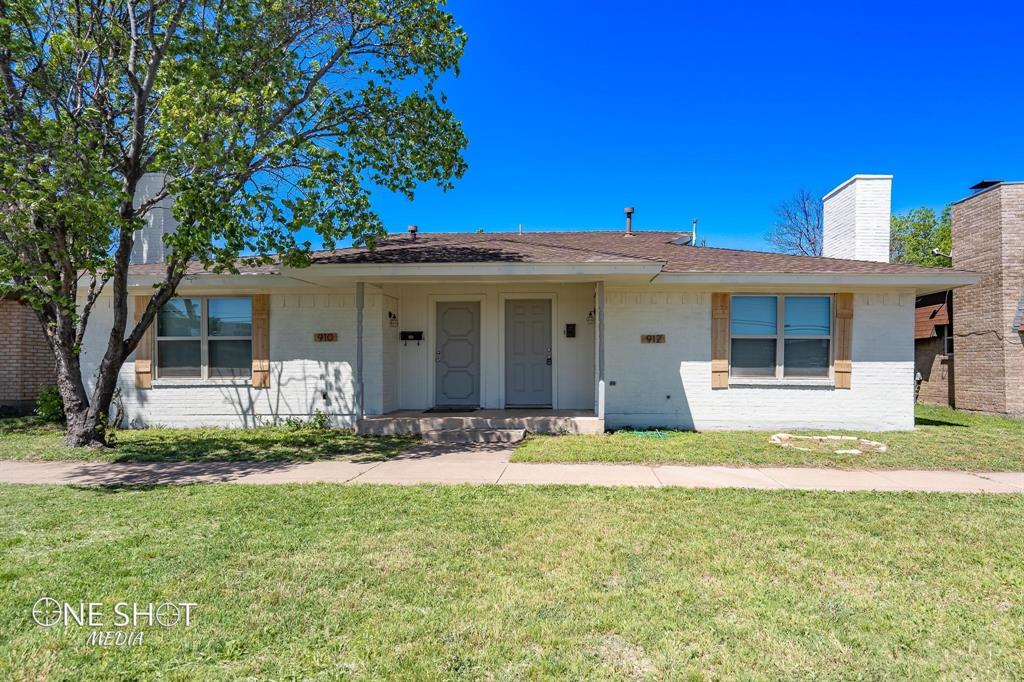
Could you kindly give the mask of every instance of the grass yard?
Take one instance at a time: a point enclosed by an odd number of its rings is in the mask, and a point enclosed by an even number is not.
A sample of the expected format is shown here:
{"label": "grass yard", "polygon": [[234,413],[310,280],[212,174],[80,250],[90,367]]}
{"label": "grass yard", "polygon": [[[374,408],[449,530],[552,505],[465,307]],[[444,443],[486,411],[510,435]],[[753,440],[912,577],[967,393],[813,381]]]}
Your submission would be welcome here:
{"label": "grass yard", "polygon": [[301,461],[324,459],[339,459],[353,461],[377,461],[390,458],[409,448],[416,440],[403,436],[363,437],[346,430],[280,426],[249,429],[225,429],[211,428],[189,429],[155,428],[140,430],[121,430],[116,432],[114,447],[104,450],[66,448],[63,443],[63,433],[58,427],[26,418],[0,420],[0,459],[128,461]]}
{"label": "grass yard", "polygon": [[604,436],[533,436],[516,450],[512,461],[520,462],[609,462],[670,463],[710,465],[765,465],[903,469],[1024,470],[1024,421],[962,412],[942,407],[919,405],[916,412],[916,427],[913,432],[863,433],[832,431],[827,433],[858,436],[882,442],[889,446],[888,452],[853,455],[801,451],[778,447],[767,442],[773,432],[691,432],[669,431],[658,434],[624,431]]}
{"label": "grass yard", "polygon": [[[582,679],[779,678],[1014,678],[1024,669],[1024,496],[513,487],[209,486],[101,489],[0,485],[0,679],[238,679],[517,679],[547,677]],[[142,645],[122,648],[88,646],[86,627],[41,629],[31,621],[32,604],[44,594],[66,602],[195,601],[191,627],[146,628]]]}

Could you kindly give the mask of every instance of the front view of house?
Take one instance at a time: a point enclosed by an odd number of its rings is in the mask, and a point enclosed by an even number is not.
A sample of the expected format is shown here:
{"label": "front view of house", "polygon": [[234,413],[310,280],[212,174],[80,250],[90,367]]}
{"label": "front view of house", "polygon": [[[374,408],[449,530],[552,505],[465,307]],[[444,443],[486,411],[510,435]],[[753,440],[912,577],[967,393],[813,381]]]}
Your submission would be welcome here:
{"label": "front view of house", "polygon": [[[825,257],[804,257],[699,247],[685,233],[648,231],[516,233],[407,234],[386,238],[372,251],[356,248],[317,253],[308,269],[242,266],[237,276],[196,272],[183,283],[121,374],[122,404],[128,424],[254,426],[323,411],[339,427],[429,414],[534,415],[551,429],[594,432],[625,426],[659,426],[690,429],[909,429],[913,427],[915,296],[973,283],[973,274],[888,263],[890,176],[854,176],[825,197]],[[144,309],[152,283],[161,275],[159,238],[174,225],[165,210],[139,236],[138,263],[130,269],[136,315]],[[83,374],[91,375],[105,344],[102,316],[111,310],[98,303],[83,353]]]}

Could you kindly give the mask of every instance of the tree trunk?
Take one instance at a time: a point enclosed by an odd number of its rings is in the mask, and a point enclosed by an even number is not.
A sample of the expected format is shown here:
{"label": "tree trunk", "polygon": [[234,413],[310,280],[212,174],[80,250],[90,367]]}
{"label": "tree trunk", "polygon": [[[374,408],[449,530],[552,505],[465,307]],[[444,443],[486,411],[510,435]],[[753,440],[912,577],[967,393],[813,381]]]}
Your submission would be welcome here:
{"label": "tree trunk", "polygon": [[65,442],[69,447],[106,446],[102,425],[89,402],[82,379],[79,358],[76,353],[63,348],[61,344],[55,344],[53,348],[56,361],[57,386],[63,400],[66,423]]}

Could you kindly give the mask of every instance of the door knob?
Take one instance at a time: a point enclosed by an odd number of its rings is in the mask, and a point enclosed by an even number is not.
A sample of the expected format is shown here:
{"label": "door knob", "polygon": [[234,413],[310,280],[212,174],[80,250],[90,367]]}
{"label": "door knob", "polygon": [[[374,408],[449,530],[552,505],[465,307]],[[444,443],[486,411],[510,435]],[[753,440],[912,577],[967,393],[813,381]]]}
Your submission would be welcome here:
{"label": "door knob", "polygon": [[552,364],[552,359],[550,356],[546,358],[546,365],[551,366]]}
{"label": "door knob", "polygon": [[441,360],[441,352],[439,349],[435,354],[435,361],[439,363]]}

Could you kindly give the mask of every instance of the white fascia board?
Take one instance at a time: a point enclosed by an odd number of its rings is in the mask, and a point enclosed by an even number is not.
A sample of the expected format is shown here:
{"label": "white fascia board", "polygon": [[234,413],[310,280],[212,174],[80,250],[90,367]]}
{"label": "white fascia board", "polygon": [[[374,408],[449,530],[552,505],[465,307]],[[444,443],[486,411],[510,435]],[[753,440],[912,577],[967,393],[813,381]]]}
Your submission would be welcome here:
{"label": "white fascia board", "polygon": [[[232,275],[194,275],[186,276],[179,285],[178,289],[199,288],[246,290],[261,291],[267,289],[321,288],[318,283],[305,281],[298,277],[267,273],[252,273]],[[149,289],[163,282],[163,277],[153,276],[130,276],[128,283],[130,289],[144,288]]]}
{"label": "white fascia board", "polygon": [[652,277],[661,272],[662,264],[657,262],[645,263],[466,263],[448,264],[436,263],[414,264],[315,264],[307,268],[283,271],[289,274],[307,272],[314,276],[322,276],[352,278],[372,278],[403,279],[484,277],[549,276],[574,276],[579,275],[599,278],[605,275],[643,275]]}
{"label": "white fascia board", "polygon": [[972,285],[978,282],[980,276],[972,273],[924,273],[904,274],[847,273],[663,273],[654,278],[653,283],[670,284],[686,284],[698,286],[736,286],[747,287],[788,286],[819,286],[831,288],[848,287],[871,289],[895,289],[902,288],[913,289],[920,295]]}

